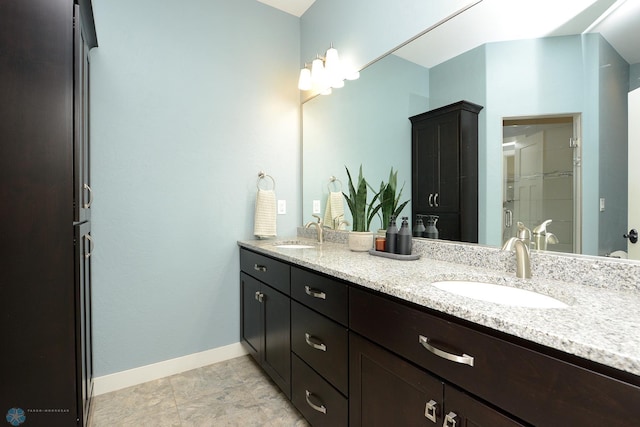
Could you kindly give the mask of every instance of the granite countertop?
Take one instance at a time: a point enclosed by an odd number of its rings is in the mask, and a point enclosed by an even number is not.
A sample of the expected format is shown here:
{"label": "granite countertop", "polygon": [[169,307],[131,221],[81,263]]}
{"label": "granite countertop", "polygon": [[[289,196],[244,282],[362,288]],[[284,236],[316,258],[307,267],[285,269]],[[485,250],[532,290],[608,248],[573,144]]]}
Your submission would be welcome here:
{"label": "granite countertop", "polygon": [[[319,245],[312,241],[307,242],[315,247],[311,249],[276,248],[274,240],[252,240],[237,242],[240,246],[374,290],[524,339],[640,376],[640,291],[626,289],[606,288],[539,278],[525,279],[517,279],[513,273],[433,259],[424,253],[417,261],[401,261],[372,256],[365,252],[351,252],[345,244],[328,242]],[[434,281],[467,279],[519,287],[551,296],[567,304],[566,308],[545,309],[516,307],[481,301],[460,296],[430,286]],[[295,238],[290,240],[300,241],[305,239]],[[277,243],[287,240],[278,238]]]}

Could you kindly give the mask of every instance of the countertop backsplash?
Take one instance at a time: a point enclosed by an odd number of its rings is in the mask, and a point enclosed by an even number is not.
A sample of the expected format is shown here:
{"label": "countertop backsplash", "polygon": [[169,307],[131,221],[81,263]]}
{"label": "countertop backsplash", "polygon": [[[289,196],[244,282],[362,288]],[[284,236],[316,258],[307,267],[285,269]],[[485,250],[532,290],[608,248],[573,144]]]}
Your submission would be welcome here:
{"label": "countertop backsplash", "polygon": [[[547,252],[540,252],[533,250],[531,254],[531,267],[533,277],[617,290],[633,290],[640,291],[640,262],[603,257]],[[499,248],[466,243],[427,239],[413,239],[413,252],[435,260],[451,262],[476,267],[487,268],[502,272],[515,273],[515,253],[504,251]],[[347,243],[348,232],[329,230],[324,229],[324,241],[338,243]],[[298,227],[297,234],[299,238],[316,239],[316,228]]]}

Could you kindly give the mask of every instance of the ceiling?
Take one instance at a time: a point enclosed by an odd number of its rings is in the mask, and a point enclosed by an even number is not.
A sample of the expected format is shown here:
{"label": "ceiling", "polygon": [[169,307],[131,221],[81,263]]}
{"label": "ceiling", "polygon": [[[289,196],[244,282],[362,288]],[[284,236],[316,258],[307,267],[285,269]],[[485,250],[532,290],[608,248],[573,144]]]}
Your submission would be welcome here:
{"label": "ceiling", "polygon": [[295,16],[299,17],[313,4],[315,0],[256,0],[260,2],[281,10]]}
{"label": "ceiling", "polygon": [[640,63],[640,51],[637,40],[640,40],[640,0],[575,0],[569,1],[547,0],[483,0],[460,15],[431,31],[428,37],[421,37],[393,53],[421,65],[429,68],[485,43],[509,40],[576,34],[587,32],[600,32],[629,64]]}

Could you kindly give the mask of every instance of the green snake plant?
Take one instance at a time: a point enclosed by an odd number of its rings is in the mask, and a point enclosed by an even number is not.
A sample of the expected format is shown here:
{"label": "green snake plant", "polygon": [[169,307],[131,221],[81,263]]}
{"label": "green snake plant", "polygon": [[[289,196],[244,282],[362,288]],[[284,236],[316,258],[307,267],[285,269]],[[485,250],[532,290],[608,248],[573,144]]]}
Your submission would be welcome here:
{"label": "green snake plant", "polygon": [[409,202],[409,199],[399,204],[404,186],[404,183],[396,195],[397,183],[397,175],[398,171],[394,172],[391,166],[388,183],[381,182],[379,194],[380,204],[382,216],[381,221],[381,227],[386,228],[389,224],[392,216],[398,218],[401,212]]}
{"label": "green snake plant", "polygon": [[362,165],[360,165],[359,174],[357,182],[357,186],[354,186],[351,175],[347,167],[345,167],[348,177],[349,196],[343,192],[343,194],[352,215],[352,230],[362,232],[369,231],[371,222],[373,218],[381,208],[381,205],[376,203],[381,193],[375,193],[370,203],[367,203],[367,187],[374,191],[365,180],[362,173]]}

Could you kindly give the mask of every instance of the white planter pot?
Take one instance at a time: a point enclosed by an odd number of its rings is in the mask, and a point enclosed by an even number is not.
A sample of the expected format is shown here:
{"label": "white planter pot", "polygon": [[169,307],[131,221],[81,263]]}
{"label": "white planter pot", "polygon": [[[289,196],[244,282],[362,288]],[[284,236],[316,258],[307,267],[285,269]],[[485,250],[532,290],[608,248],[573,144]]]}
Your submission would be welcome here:
{"label": "white planter pot", "polygon": [[358,251],[363,252],[373,248],[373,232],[358,232],[350,231],[348,235],[348,246],[351,251]]}

